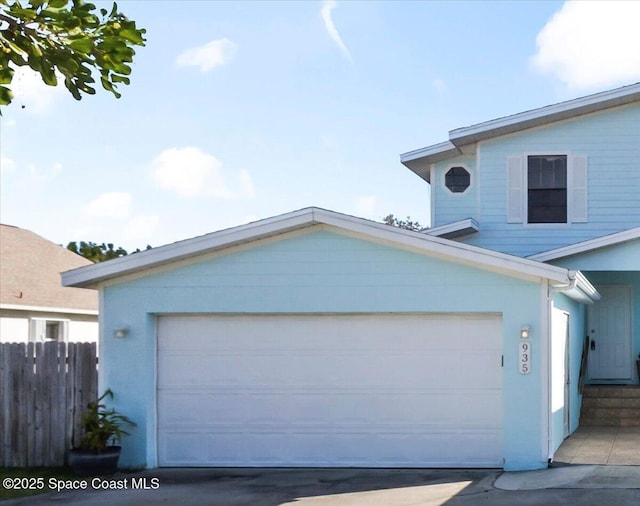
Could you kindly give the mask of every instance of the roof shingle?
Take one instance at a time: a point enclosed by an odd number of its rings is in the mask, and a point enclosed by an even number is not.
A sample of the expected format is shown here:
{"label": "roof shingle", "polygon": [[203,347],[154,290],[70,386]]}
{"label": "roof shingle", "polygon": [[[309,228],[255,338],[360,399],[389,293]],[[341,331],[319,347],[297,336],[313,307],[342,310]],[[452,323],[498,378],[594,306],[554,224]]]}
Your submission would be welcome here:
{"label": "roof shingle", "polygon": [[61,286],[60,272],[92,264],[92,262],[27,230],[12,226],[0,224],[0,305],[58,308],[96,311],[98,307],[97,293],[93,290]]}

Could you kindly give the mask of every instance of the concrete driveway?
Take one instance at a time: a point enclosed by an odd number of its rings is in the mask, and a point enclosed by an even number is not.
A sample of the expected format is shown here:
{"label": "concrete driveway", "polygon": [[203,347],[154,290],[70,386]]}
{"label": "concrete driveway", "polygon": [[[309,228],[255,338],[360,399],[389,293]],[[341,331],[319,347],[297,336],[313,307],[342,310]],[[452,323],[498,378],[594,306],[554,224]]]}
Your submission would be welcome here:
{"label": "concrete driveway", "polygon": [[[119,474],[106,480],[87,480],[87,490],[53,492],[43,495],[3,502],[3,506],[33,504],[98,505],[177,505],[272,506],[292,505],[301,506],[364,505],[368,506],[459,505],[592,505],[613,504],[619,506],[640,504],[640,466],[567,466],[540,471],[505,473],[499,470],[428,470],[316,469],[157,469],[135,474]],[[118,490],[98,490],[112,486],[122,488]]]}

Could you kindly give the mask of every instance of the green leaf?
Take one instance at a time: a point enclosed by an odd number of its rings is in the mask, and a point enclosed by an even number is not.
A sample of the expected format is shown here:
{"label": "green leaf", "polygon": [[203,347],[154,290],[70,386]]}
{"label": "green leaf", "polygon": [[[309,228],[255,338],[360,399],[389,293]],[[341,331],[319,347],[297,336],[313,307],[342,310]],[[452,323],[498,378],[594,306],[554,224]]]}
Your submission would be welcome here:
{"label": "green leaf", "polygon": [[8,87],[0,85],[0,105],[6,105],[10,104],[13,98],[13,94],[11,90]]}
{"label": "green leaf", "polygon": [[9,86],[13,78],[13,71],[7,65],[22,66],[27,65],[40,74],[44,82],[49,85],[57,85],[60,73],[64,76],[64,85],[76,100],[80,100],[83,94],[96,94],[92,73],[99,72],[102,87],[117,97],[121,95],[115,90],[118,84],[130,84],[131,63],[135,54],[134,46],[145,46],[145,29],[138,29],[135,23],[118,10],[118,5],[114,2],[110,12],[105,8],[97,9],[93,3],[86,3],[82,0],[0,0],[0,13],[11,20],[11,29],[0,30],[0,105],[7,105],[11,100]]}
{"label": "green leaf", "polygon": [[111,81],[114,83],[123,83],[127,85],[131,84],[130,83],[130,79],[127,77],[116,74],[111,75]]}
{"label": "green leaf", "polygon": [[16,17],[25,20],[31,21],[37,18],[37,13],[35,9],[25,9],[18,6],[20,4],[14,4],[11,9],[11,13],[13,17]]}
{"label": "green leaf", "polygon": [[141,35],[147,31],[145,30],[137,30],[134,28],[125,28],[118,33],[124,38],[135,44],[139,45],[144,46],[145,39]]}
{"label": "green leaf", "polygon": [[74,51],[86,54],[90,53],[94,49],[95,45],[91,39],[84,37],[86,38],[81,38],[73,40],[67,45]]}
{"label": "green leaf", "polygon": [[10,67],[6,67],[1,69],[0,70],[0,85],[6,84],[10,84],[12,80],[14,74],[14,70]]}

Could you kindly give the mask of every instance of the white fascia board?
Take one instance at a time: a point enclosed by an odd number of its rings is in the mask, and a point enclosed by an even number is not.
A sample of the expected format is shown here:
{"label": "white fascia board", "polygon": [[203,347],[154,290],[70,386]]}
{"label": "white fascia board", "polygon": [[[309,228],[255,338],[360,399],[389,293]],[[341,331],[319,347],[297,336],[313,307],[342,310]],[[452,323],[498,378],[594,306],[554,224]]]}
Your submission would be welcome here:
{"label": "white fascia board", "polygon": [[635,84],[555,104],[492,120],[467,127],[455,129],[449,132],[449,139],[456,146],[473,143],[486,139],[554,122],[631,103],[640,100],[640,82]]}
{"label": "white fascia board", "polygon": [[471,218],[427,229],[422,232],[428,235],[441,237],[444,236],[451,236],[455,237],[477,232],[479,231],[479,225],[477,221]]}
{"label": "white fascia board", "polygon": [[422,232],[416,232],[380,223],[327,211],[321,211],[325,213],[319,222],[341,229],[386,241],[420,252],[433,255],[453,261],[459,261],[473,266],[484,267],[510,275],[523,275],[531,277],[548,279],[557,283],[570,283],[569,270],[564,268],[538,262],[527,259],[450,240],[427,235]]}
{"label": "white fascia board", "polygon": [[98,310],[92,310],[68,308],[38,306],[34,306],[11,304],[0,304],[0,310],[24,311],[35,312],[60,313],[81,315],[98,316]]}
{"label": "white fascia board", "polygon": [[506,274],[548,279],[558,284],[569,284],[571,280],[568,269],[428,235],[318,208],[309,208],[249,224],[149,250],[132,255],[66,272],[62,274],[63,286],[97,287],[100,282],[200,255],[281,234],[318,224],[324,224],[337,230],[388,243],[394,246],[404,247],[422,253],[482,268],[486,268]]}
{"label": "white fascia board", "polygon": [[615,245],[632,240],[640,238],[640,227],[636,227],[628,230],[604,236],[563,247],[532,255],[527,258],[541,262],[545,262],[554,260],[577,254],[588,252],[602,248]]}
{"label": "white fascia board", "polygon": [[313,207],[301,210],[200,236],[107,261],[79,268],[62,273],[62,286],[86,287],[95,288],[99,282],[131,273],[209,252],[278,234],[313,224]]}
{"label": "white fascia board", "polygon": [[407,167],[423,179],[430,183],[430,165],[435,162],[448,159],[462,153],[454,144],[449,141],[440,143],[401,154],[400,159],[401,163]]}

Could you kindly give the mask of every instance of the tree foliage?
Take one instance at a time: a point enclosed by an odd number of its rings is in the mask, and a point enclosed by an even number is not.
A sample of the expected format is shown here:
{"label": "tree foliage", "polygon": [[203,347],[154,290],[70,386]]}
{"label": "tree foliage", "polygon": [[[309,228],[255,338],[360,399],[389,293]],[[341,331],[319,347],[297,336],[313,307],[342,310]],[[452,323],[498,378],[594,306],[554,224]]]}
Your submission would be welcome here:
{"label": "tree foliage", "polygon": [[[110,243],[103,243],[99,245],[97,243],[80,241],[81,242],[71,242],[67,245],[67,249],[86,258],[95,263],[101,262],[128,255],[129,253],[124,248],[120,247],[114,248],[114,244]],[[141,251],[139,248],[131,253],[137,253]],[[151,249],[151,245],[147,245],[146,250]]]}
{"label": "tree foliage", "polygon": [[94,69],[98,71],[102,87],[119,99],[118,84],[130,84],[131,63],[135,54],[134,46],[144,46],[146,29],[137,29],[135,21],[129,19],[119,11],[115,2],[111,10],[103,9],[96,11],[96,5],[79,0],[30,0],[23,6],[19,0],[0,0],[0,105],[8,105],[13,97],[10,87],[16,67],[27,66],[39,73],[44,83],[53,86],[57,85],[59,76],[63,77],[65,86],[76,100],[81,100],[81,93],[95,95]]}
{"label": "tree foliage", "polygon": [[413,221],[408,215],[405,221],[397,218],[392,214],[388,214],[383,220],[384,223],[388,225],[393,226],[404,229],[415,231],[422,231],[426,229],[417,221]]}

